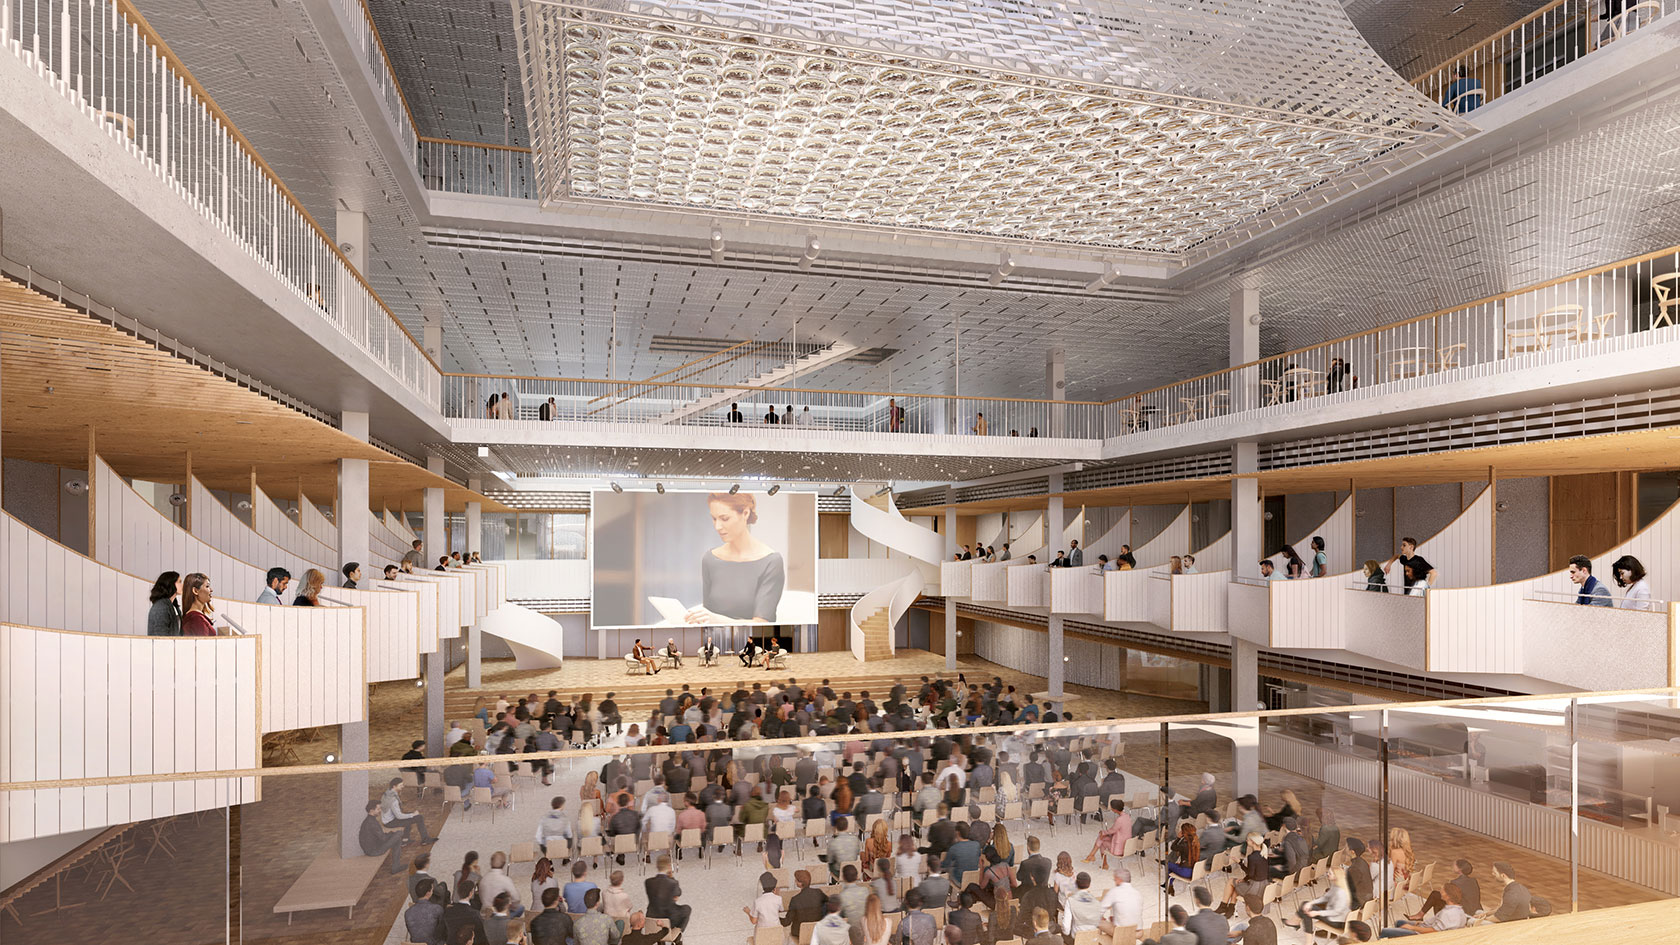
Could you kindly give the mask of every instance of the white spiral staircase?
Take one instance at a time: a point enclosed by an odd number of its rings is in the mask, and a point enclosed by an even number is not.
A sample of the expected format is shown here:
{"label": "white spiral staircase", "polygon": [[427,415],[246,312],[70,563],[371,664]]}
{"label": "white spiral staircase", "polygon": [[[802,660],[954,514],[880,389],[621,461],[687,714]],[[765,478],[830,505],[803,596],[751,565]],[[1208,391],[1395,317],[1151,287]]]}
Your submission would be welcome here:
{"label": "white spiral staircase", "polygon": [[899,513],[888,495],[866,499],[854,493],[852,497],[850,525],[862,535],[906,556],[902,576],[865,593],[852,607],[849,618],[851,650],[859,661],[888,659],[894,654],[893,628],[921,594],[929,579],[923,564],[936,569],[943,556],[944,540],[937,533],[913,524]]}

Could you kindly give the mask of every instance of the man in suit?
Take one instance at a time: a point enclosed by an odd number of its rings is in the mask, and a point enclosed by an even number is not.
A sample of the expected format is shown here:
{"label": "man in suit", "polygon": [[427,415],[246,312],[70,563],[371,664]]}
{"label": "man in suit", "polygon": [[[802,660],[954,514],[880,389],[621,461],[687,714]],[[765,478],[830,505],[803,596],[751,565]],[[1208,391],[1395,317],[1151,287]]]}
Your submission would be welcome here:
{"label": "man in suit", "polygon": [[959,908],[949,914],[947,921],[949,925],[957,928],[960,932],[962,945],[977,945],[981,942],[982,922],[980,915],[972,909],[976,900],[973,894],[965,891],[959,895]]}
{"label": "man in suit", "polygon": [[[1058,932],[1051,931],[1051,917],[1048,911],[1041,907],[1037,907],[1026,913],[1030,917],[1031,933],[1025,936],[1028,945],[1065,945],[1065,941],[1062,935]],[[1022,911],[1026,912],[1024,900]]]}
{"label": "man in suit", "polygon": [[1068,567],[1079,567],[1083,566],[1083,549],[1080,547],[1077,538],[1070,541],[1070,550],[1068,556]]}
{"label": "man in suit", "polygon": [[415,902],[404,911],[403,917],[408,941],[425,945],[444,945],[443,905],[432,900],[434,882],[429,878],[422,878],[413,885]]}
{"label": "man in suit", "polygon": [[1281,844],[1282,850],[1281,862],[1273,865],[1272,872],[1274,878],[1281,879],[1286,876],[1294,875],[1311,863],[1311,850],[1297,817],[1286,817],[1283,822],[1283,827],[1286,832]]}
{"label": "man in suit", "polygon": [[1199,790],[1192,800],[1186,816],[1193,818],[1205,813],[1211,818],[1218,819],[1218,802],[1214,775],[1205,772],[1201,777]]}
{"label": "man in suit", "polygon": [[802,926],[807,923],[817,923],[826,913],[827,897],[822,891],[812,886],[812,878],[809,871],[801,869],[795,872],[794,879],[798,890],[788,902],[786,910],[780,921],[783,926],[789,928],[791,937],[798,940]]}
{"label": "man in suit", "polygon": [[744,422],[744,414],[740,411],[738,403],[732,403],[727,417],[728,423],[740,423]]}
{"label": "man in suit", "polygon": [[358,836],[359,844],[365,855],[371,857],[383,857],[387,852],[391,853],[391,864],[389,872],[393,875],[400,874],[404,869],[399,855],[403,840],[403,832],[386,832],[380,818],[381,805],[379,801],[371,801],[365,806],[366,816],[360,826]]}
{"label": "man in suit", "polygon": [[1532,905],[1532,896],[1528,889],[1517,881],[1515,870],[1511,865],[1505,862],[1496,862],[1491,865],[1494,881],[1503,885],[1501,904],[1491,915],[1484,916],[1485,921],[1496,922],[1507,922],[1525,920],[1530,917]]}
{"label": "man in suit", "polygon": [[1189,916],[1183,906],[1173,905],[1168,912],[1171,923],[1171,927],[1160,940],[1150,939],[1143,940],[1143,945],[1200,945],[1197,935],[1186,927]]}
{"label": "man in suit", "polygon": [[1350,910],[1357,910],[1372,898],[1372,887],[1371,864],[1363,858],[1367,847],[1359,838],[1350,838],[1345,842],[1351,857],[1346,866],[1346,873],[1350,896]]}
{"label": "man in suit", "polygon": [[644,882],[648,903],[646,913],[649,918],[666,918],[680,935],[688,923],[693,907],[676,902],[682,893],[681,887],[672,875],[672,861],[669,855],[661,855],[656,862],[657,873]]}
{"label": "man in suit", "polygon": [[1126,783],[1124,775],[1119,771],[1117,761],[1111,758],[1104,763],[1106,772],[1098,787],[1098,795],[1101,799],[1101,806],[1106,807],[1110,799],[1115,796],[1124,796],[1126,791]]}
{"label": "man in suit", "polygon": [[831,875],[831,882],[839,882],[844,867],[858,862],[861,854],[861,842],[851,828],[851,821],[845,816],[836,817],[834,825],[835,832],[826,845],[825,856]]}
{"label": "man in suit", "polygon": [[[1046,918],[1046,923],[1040,929],[1060,928],[1060,901],[1055,887],[1045,883],[1035,883],[1029,886],[1024,884],[1017,889],[1018,906],[1016,916],[1015,935],[1030,939],[1039,929],[1035,929],[1033,917],[1037,913],[1042,913]],[[1058,932],[1057,941],[1061,941]]]}
{"label": "man in suit", "polygon": [[1578,555],[1569,558],[1569,579],[1580,588],[1575,603],[1581,605],[1612,607],[1613,603],[1610,591],[1592,573],[1592,561],[1585,556]]}
{"label": "man in suit", "polygon": [[360,564],[356,562],[349,562],[341,570],[345,579],[342,585],[343,588],[350,589],[356,589],[362,576]]}
{"label": "man in suit", "polygon": [[570,916],[559,905],[560,891],[556,886],[543,890],[541,901],[542,911],[532,918],[529,925],[531,945],[566,945],[567,941],[574,934]]}
{"label": "man in suit", "polygon": [[1041,840],[1035,835],[1029,835],[1026,840],[1026,847],[1029,855],[1023,860],[1017,869],[1017,875],[1020,882],[1025,885],[1030,881],[1036,884],[1047,885],[1054,868],[1052,862],[1040,852]]}
{"label": "man in suit", "polygon": [[1012,556],[1009,543],[1006,542],[1003,546],[1003,549],[1000,553],[998,559],[1001,562],[1005,562],[1011,560]]}
{"label": "man in suit", "polygon": [[462,879],[458,884],[455,901],[445,908],[442,915],[447,942],[454,943],[460,940],[459,931],[463,928],[472,928],[472,945],[490,945],[480,910],[472,905],[471,900],[475,891],[475,884],[469,879]]}
{"label": "man in suit", "polygon": [[973,560],[973,554],[970,546],[966,544],[963,547],[963,551],[960,560]]}
{"label": "man in suit", "polygon": [[1185,928],[1192,932],[1198,945],[1227,945],[1230,934],[1229,922],[1226,917],[1212,909],[1212,893],[1206,886],[1200,886],[1193,889],[1193,900],[1198,909],[1196,913],[1188,917],[1185,923]]}
{"label": "man in suit", "polygon": [[256,602],[262,604],[279,606],[281,602],[279,595],[285,591],[291,579],[291,575],[287,569],[279,567],[268,569],[266,576],[266,587],[260,594]]}

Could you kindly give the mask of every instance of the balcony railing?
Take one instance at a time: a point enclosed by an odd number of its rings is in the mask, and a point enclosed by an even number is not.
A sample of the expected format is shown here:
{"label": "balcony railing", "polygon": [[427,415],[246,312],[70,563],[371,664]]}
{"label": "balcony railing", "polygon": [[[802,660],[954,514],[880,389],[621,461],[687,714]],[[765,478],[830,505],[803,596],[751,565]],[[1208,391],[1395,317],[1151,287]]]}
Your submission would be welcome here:
{"label": "balcony railing", "polygon": [[434,363],[336,245],[128,0],[95,3],[73,0],[0,0],[0,44],[41,76],[116,142],[166,182],[187,204],[284,283],[293,294],[316,307],[345,336],[428,404],[437,403],[440,374]]}
{"label": "balcony railing", "polygon": [[439,192],[502,197],[535,201],[538,193],[532,152],[528,148],[469,143],[424,137],[419,140],[418,170],[427,189]]}
{"label": "balcony railing", "polygon": [[1610,4],[1595,0],[1556,0],[1411,81],[1420,92],[1462,115],[1644,28],[1656,20],[1680,9],[1680,0],[1646,0],[1619,4],[1618,12],[1609,12]]}
{"label": "balcony railing", "polygon": [[349,39],[372,76],[373,88],[398,135],[408,159],[417,164],[420,160],[418,131],[375,25],[364,0],[332,0],[349,28]]}
{"label": "balcony railing", "polygon": [[1258,419],[1310,414],[1337,402],[1358,400],[1640,348],[1680,339],[1680,246],[1262,359],[1254,362],[1110,401],[1105,414],[1108,436],[1126,436],[1164,427],[1238,415]]}

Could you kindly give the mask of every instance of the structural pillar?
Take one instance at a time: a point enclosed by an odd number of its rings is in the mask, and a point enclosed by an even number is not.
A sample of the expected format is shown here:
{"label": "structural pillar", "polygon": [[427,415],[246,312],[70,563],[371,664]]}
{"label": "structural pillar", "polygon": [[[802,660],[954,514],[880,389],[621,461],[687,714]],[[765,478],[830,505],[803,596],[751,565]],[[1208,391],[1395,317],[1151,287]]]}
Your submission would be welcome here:
{"label": "structural pillar", "polygon": [[[1237,712],[1253,712],[1258,704],[1258,660],[1259,646],[1233,636],[1231,640],[1231,661],[1230,680],[1231,710]],[[1233,738],[1232,761],[1235,795],[1253,794],[1258,796],[1258,719],[1248,719],[1246,728]]]}
{"label": "structural pillar", "polygon": [[[441,756],[446,748],[444,741],[448,726],[444,717],[444,686],[448,656],[445,642],[440,638],[437,648],[423,657],[424,706],[425,736],[428,754],[435,757]],[[420,569],[429,570],[431,561],[446,547],[445,533],[444,489],[440,487],[426,488],[423,493],[423,530]],[[428,458],[427,469],[438,476],[444,475],[444,462],[441,456],[432,453]]]}
{"label": "structural pillar", "polygon": [[[1046,384],[1045,399],[1051,401],[1066,401],[1065,362],[1065,350],[1059,347],[1046,350]],[[1044,431],[1045,436],[1060,437],[1068,435],[1066,429],[1066,408],[1058,403],[1048,404],[1049,410],[1048,429]],[[1080,435],[1088,435],[1088,431],[1080,431]]]}
{"label": "structural pillar", "polygon": [[[1260,325],[1261,319],[1257,279],[1252,273],[1242,273],[1234,277],[1231,284],[1229,343],[1229,365],[1235,367],[1258,361],[1260,356]],[[1236,411],[1256,408],[1261,405],[1258,369],[1252,369],[1233,376],[1231,387],[1231,411]]]}
{"label": "structural pillar", "polygon": [[[365,563],[369,562],[370,511],[369,462],[365,459],[340,459],[339,465],[336,518],[341,566],[350,562]],[[363,856],[357,837],[369,796],[369,774],[365,771],[345,771],[340,776],[340,853],[345,858]],[[369,761],[369,721],[364,717],[360,722],[340,724],[339,762],[344,763]],[[368,415],[364,412],[345,412],[341,417],[341,431],[364,443],[369,437]]]}
{"label": "structural pillar", "polygon": [[1234,475],[1231,488],[1231,540],[1233,577],[1259,577],[1259,561],[1265,555],[1263,511],[1258,479],[1249,474],[1257,472],[1257,442],[1243,441],[1232,445],[1232,468]]}
{"label": "structural pillar", "polygon": [[[1059,713],[1061,701],[1064,697],[1064,683],[1066,662],[1064,654],[1064,622],[1062,617],[1053,614],[1048,617],[1047,632],[1047,690],[1050,694],[1049,699]],[[1042,560],[1047,564],[1054,559],[1055,551],[1062,550],[1065,528],[1063,490],[1063,477],[1061,473],[1051,473],[1048,478],[1048,497],[1046,513],[1047,540]]]}
{"label": "structural pillar", "polygon": [[[468,688],[475,689],[481,687],[482,655],[482,636],[477,621],[467,630],[466,683]],[[465,534],[463,544],[463,556],[467,557],[471,551],[478,551],[482,538],[481,503],[474,501],[466,503],[465,520]],[[469,489],[476,493],[481,491],[481,479],[468,479]]]}

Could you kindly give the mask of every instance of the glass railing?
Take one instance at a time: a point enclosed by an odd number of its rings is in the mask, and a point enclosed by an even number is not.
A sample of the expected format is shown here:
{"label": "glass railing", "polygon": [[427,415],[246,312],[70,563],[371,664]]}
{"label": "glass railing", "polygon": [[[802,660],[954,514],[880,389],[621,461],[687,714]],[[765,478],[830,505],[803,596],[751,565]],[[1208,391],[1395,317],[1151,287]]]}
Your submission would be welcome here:
{"label": "glass railing", "polygon": [[1421,93],[1457,113],[1465,114],[1645,28],[1659,18],[1680,10],[1680,0],[1629,0],[1615,3],[1598,0],[1556,0],[1411,81]]}
{"label": "glass railing", "polygon": [[128,1],[92,4],[73,0],[0,0],[0,44],[38,73],[120,146],[168,183],[183,201],[284,283],[290,293],[316,307],[347,338],[429,405],[438,402],[439,369],[337,246]]}
{"label": "glass railing", "polygon": [[[39,838],[26,876],[6,892],[8,933],[23,941],[103,943],[143,935],[158,945],[281,938],[414,941],[459,897],[442,922],[484,921],[494,941],[519,941],[551,887],[574,924],[647,931],[675,922],[692,935],[798,942],[798,930],[753,926],[748,917],[766,873],[786,906],[802,880],[842,901],[841,921],[865,924],[873,895],[894,927],[912,910],[955,924],[964,889],[988,907],[971,910],[988,940],[1009,941],[1031,931],[1031,906],[1057,913],[1072,896],[1075,939],[1109,890],[1129,877],[1120,923],[1159,939],[1171,905],[1190,906],[1197,887],[1232,905],[1235,922],[1281,922],[1347,884],[1354,898],[1335,917],[1381,929],[1412,913],[1451,926],[1459,905],[1506,921],[1680,896],[1680,840],[1675,837],[1680,689],[1643,692],[1287,709],[1245,714],[1128,719],[625,748],[616,732],[601,747],[554,752],[261,769],[261,799],[230,808],[203,785],[148,776],[2,784],[10,840]],[[93,787],[119,780],[150,785],[155,802],[117,810]],[[674,908],[649,904],[643,882],[668,868],[681,889]],[[411,893],[427,879],[447,884],[436,909],[411,907]],[[673,730],[676,720],[627,713],[620,726]],[[392,804],[370,821],[364,802]]]}

